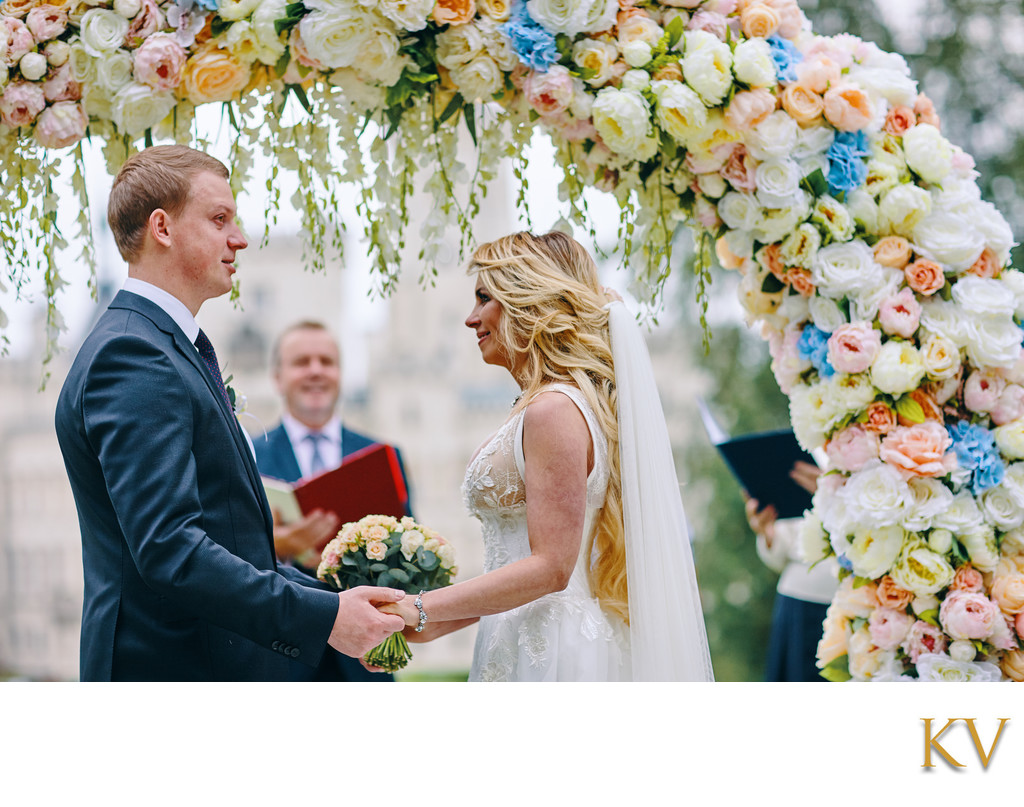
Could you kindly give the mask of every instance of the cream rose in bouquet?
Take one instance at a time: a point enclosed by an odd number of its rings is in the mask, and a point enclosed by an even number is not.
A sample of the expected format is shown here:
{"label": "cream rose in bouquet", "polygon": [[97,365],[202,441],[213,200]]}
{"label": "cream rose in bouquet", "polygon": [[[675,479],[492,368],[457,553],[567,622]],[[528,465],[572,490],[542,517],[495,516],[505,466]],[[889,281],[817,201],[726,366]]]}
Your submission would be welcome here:
{"label": "cream rose in bouquet", "polygon": [[[457,572],[454,549],[442,536],[408,517],[398,518],[380,515],[367,515],[358,521],[344,524],[338,534],[323,549],[317,573],[319,579],[340,590],[345,590],[363,585],[399,588],[409,593],[416,593],[449,585]],[[363,656],[367,664],[392,672],[404,668],[413,656],[403,635],[399,631]]]}

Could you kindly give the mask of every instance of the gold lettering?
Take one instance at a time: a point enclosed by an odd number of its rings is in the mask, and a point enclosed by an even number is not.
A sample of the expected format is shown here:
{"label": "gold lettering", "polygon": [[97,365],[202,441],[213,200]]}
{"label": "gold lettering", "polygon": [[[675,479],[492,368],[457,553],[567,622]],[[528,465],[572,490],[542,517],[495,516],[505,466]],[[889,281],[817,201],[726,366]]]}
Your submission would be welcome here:
{"label": "gold lettering", "polygon": [[925,745],[924,764],[920,767],[935,767],[931,760],[931,751],[933,746],[949,764],[956,767],[967,767],[957,761],[937,742],[944,732],[960,718],[950,718],[945,726],[933,738],[931,735],[931,718],[922,718],[925,724]]}
{"label": "gold lettering", "polygon": [[967,724],[978,755],[983,764],[983,767],[987,769],[989,762],[1002,733],[1004,727],[1009,718],[1001,718],[998,730],[990,748],[987,754],[985,753],[979,736],[974,723],[974,718],[964,719]]}

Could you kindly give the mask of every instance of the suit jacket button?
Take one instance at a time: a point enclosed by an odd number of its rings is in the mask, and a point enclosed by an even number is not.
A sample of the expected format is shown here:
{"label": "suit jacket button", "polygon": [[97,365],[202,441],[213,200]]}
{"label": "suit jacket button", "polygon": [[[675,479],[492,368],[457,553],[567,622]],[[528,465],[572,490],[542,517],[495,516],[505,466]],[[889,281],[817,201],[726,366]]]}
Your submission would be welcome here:
{"label": "suit jacket button", "polygon": [[277,652],[280,648],[280,641],[274,641],[271,646],[271,648]]}
{"label": "suit jacket button", "polygon": [[290,652],[290,656],[293,658],[297,658],[300,654],[300,650],[297,648],[293,647]]}

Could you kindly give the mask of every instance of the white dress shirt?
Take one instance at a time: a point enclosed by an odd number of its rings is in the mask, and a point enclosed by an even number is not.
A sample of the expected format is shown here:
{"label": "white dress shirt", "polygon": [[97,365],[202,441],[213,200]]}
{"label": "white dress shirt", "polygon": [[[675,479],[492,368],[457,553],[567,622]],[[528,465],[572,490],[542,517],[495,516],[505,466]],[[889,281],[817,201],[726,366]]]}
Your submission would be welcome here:
{"label": "white dress shirt", "polygon": [[[303,424],[288,412],[283,412],[282,422],[296,457],[303,480],[313,474],[311,466],[314,448],[313,441],[305,439],[310,433],[316,431]],[[331,470],[340,466],[342,460],[341,427],[340,419],[336,416],[330,419],[319,432],[325,437],[318,444],[319,453],[324,464],[322,471]]]}

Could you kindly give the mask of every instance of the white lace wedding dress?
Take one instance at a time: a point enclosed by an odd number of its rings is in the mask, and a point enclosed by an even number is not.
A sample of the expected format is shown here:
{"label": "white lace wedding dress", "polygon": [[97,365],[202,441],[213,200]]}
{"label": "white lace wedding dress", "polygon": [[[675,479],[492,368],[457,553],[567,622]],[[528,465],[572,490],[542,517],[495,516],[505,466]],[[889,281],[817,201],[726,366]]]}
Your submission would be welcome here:
{"label": "white lace wedding dress", "polygon": [[[480,618],[470,681],[607,681],[630,680],[629,630],[622,621],[607,615],[590,593],[584,556],[595,515],[603,503],[608,480],[607,444],[596,418],[581,392],[571,385],[555,384],[547,386],[544,391],[557,390],[572,399],[586,419],[594,445],[594,466],[587,480],[587,507],[584,535],[577,563],[567,588],[506,612]],[[469,464],[463,485],[463,496],[470,513],[482,522],[485,573],[530,555],[526,516],[523,439],[524,407],[491,437]]]}

